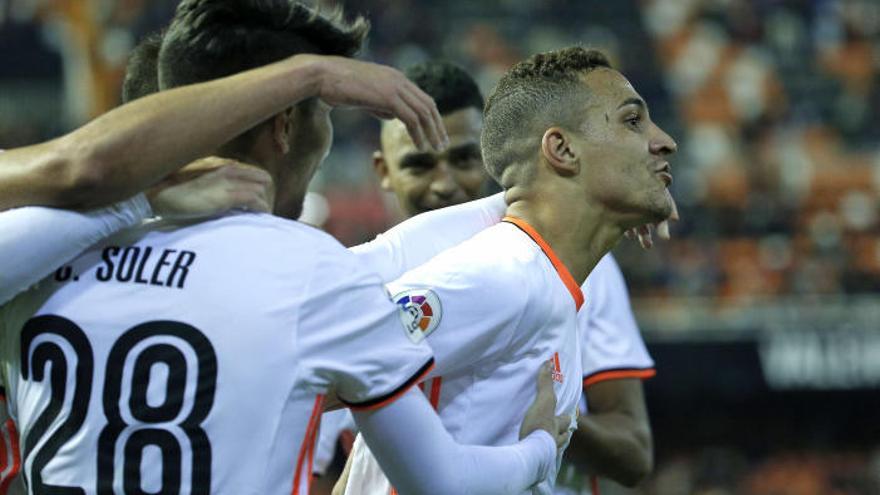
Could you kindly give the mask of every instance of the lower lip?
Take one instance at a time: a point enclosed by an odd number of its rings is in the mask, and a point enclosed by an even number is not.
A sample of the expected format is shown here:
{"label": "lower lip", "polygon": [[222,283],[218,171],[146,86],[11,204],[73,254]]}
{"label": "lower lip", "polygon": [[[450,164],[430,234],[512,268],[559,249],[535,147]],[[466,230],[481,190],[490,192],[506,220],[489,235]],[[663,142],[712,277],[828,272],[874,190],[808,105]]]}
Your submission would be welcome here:
{"label": "lower lip", "polygon": [[663,180],[663,181],[667,187],[671,185],[673,182],[673,177],[670,173],[664,172],[660,172],[656,174]]}

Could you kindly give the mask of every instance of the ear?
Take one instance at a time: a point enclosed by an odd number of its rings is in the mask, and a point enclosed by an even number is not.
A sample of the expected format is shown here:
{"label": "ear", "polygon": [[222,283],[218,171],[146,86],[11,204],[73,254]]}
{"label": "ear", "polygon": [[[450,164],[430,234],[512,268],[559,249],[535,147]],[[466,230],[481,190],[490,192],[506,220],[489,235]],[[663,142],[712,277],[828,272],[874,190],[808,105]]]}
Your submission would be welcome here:
{"label": "ear", "polygon": [[372,154],[373,166],[375,171],[380,180],[380,185],[383,190],[387,191],[391,191],[391,186],[387,163],[382,152],[377,150]]}
{"label": "ear", "polygon": [[293,112],[292,108],[287,109],[271,118],[272,124],[272,140],[273,144],[280,153],[286,155],[290,150],[290,138],[294,131]]}
{"label": "ear", "polygon": [[572,141],[568,132],[558,127],[552,127],[547,129],[542,137],[541,145],[542,155],[551,167],[559,174],[565,176],[571,176],[578,173],[580,165],[573,147]]}

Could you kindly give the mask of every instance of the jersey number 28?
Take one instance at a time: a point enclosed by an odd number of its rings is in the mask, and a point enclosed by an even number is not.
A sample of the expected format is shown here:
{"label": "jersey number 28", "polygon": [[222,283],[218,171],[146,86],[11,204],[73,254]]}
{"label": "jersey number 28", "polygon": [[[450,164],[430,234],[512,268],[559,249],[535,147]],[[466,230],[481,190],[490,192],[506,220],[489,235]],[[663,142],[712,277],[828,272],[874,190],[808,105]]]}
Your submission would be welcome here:
{"label": "jersey number 28", "polygon": [[[217,374],[217,358],[210,341],[196,328],[177,321],[152,321],[127,329],[113,344],[104,367],[102,400],[105,423],[98,438],[97,453],[97,494],[113,494],[120,483],[125,494],[148,494],[142,485],[141,470],[146,447],[151,446],[162,452],[161,490],[148,493],[175,494],[185,491],[195,494],[208,494],[210,490],[211,468],[211,444],[201,425],[213,406]],[[37,382],[49,379],[51,394],[48,404],[30,427],[23,442],[25,459],[33,459],[23,472],[34,493],[65,495],[86,494],[82,487],[52,485],[44,482],[42,471],[60,449],[78,433],[87,418],[94,377],[94,355],[90,342],[80,327],[68,319],[53,314],[32,318],[25,324],[21,336],[21,374],[23,380]],[[148,403],[148,390],[162,385],[150,381],[163,366],[167,371],[164,388],[164,400],[159,404]],[[181,490],[185,460],[189,467],[190,490]],[[65,420],[45,439],[49,428],[68,407]],[[68,376],[73,373],[72,397],[68,396]],[[74,363],[67,362],[70,354],[76,357]],[[47,377],[47,364],[52,364]]]}

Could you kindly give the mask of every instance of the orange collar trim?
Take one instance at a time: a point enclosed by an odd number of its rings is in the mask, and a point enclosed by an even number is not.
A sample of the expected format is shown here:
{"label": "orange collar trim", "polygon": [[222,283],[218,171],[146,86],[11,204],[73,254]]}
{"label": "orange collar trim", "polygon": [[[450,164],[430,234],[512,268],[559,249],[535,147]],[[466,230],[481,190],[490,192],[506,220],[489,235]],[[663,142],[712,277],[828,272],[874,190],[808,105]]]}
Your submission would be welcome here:
{"label": "orange collar trim", "polygon": [[566,267],[559,259],[551,247],[538,233],[535,229],[524,220],[509,216],[505,216],[502,221],[513,224],[529,236],[541,249],[549,259],[556,270],[562,281],[572,296],[575,302],[578,311],[584,303],[584,296],[580,286],[574,279]]}

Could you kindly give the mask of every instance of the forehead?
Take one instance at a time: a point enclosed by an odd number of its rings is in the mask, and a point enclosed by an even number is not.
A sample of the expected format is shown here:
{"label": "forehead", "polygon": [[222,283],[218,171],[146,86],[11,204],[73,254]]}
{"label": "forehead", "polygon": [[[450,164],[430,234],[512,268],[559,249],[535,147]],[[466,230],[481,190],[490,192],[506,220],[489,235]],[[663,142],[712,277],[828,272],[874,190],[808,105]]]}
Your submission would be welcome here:
{"label": "forehead", "polygon": [[[458,144],[473,141],[479,144],[482,127],[482,112],[475,108],[469,107],[451,112],[441,117],[450,139],[450,146],[454,147]],[[395,119],[384,123],[382,127],[381,140],[382,149],[386,155],[401,154],[416,150],[415,145],[411,139],[404,124],[399,120]]]}
{"label": "forehead", "polygon": [[581,78],[590,92],[591,103],[600,107],[607,111],[612,111],[616,109],[624,102],[633,98],[642,99],[628,79],[616,70],[604,68],[600,68],[591,71]]}

